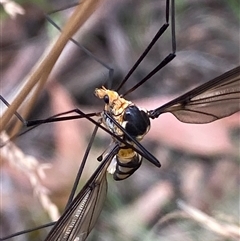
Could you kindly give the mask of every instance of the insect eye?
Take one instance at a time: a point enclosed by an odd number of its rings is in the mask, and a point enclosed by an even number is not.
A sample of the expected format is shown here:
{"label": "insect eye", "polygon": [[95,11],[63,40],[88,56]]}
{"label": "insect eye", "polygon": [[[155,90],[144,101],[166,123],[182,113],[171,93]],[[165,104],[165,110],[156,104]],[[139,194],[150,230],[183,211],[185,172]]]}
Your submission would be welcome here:
{"label": "insect eye", "polygon": [[106,95],[104,97],[104,102],[107,104],[109,104],[109,97],[110,96]]}

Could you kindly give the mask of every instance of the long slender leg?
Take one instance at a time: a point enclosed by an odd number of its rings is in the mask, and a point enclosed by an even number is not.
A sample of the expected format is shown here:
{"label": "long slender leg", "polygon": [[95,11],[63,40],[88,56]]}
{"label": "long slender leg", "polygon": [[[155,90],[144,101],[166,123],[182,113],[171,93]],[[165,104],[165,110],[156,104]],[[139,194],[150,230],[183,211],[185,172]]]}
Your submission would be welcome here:
{"label": "long slender leg", "polygon": [[[93,113],[84,114],[84,116],[79,114],[79,109],[76,108],[76,109],[71,110],[57,114],[45,119],[33,120],[26,120],[17,112],[14,113],[16,117],[20,120],[25,127],[29,127],[28,129],[21,132],[21,133],[11,137],[8,141],[10,141],[18,137],[23,135],[42,124],[50,123],[55,122],[71,120],[77,119],[86,118],[85,116],[87,115],[90,117],[98,116],[100,113],[93,112]],[[0,94],[0,99],[6,106],[10,106],[10,105]],[[67,115],[71,114],[73,113],[77,113],[77,115],[68,116],[64,116]],[[7,143],[1,143],[1,146],[5,146],[3,145]]]}
{"label": "long slender leg", "polygon": [[73,187],[66,206],[65,209],[67,209],[71,203],[75,194],[76,194],[76,190],[80,180],[87,160],[88,156],[93,144],[93,142],[95,138],[98,128],[98,126],[96,125],[93,132],[90,140],[86,150],[84,154],[84,156],[79,169],[76,177],[74,183]]}
{"label": "long slender leg", "polygon": [[[164,60],[155,68],[143,79],[137,84],[130,89],[125,93],[121,96],[125,96],[135,90],[150,78],[167,64],[172,61],[175,57],[176,47],[175,26],[175,4],[174,0],[171,0],[171,6],[170,4],[170,0],[166,0],[166,23],[163,24],[158,31],[150,43],[136,62],[127,74],[117,89],[117,91],[119,91],[129,78],[143,60],[155,44],[157,41],[167,29],[169,26],[169,15],[171,15],[171,25],[172,45],[172,52],[167,56],[166,56]],[[170,11],[171,8],[171,13]]]}
{"label": "long slender leg", "polygon": [[[104,67],[108,69],[109,73],[109,80],[112,81],[114,72],[114,69],[112,68],[104,62],[98,58],[87,49],[83,46],[77,41],[73,38],[70,38],[71,41],[82,50],[89,56],[97,62],[104,66]],[[46,18],[54,27],[60,31],[62,31],[60,27],[52,20],[48,14],[47,13]]]}

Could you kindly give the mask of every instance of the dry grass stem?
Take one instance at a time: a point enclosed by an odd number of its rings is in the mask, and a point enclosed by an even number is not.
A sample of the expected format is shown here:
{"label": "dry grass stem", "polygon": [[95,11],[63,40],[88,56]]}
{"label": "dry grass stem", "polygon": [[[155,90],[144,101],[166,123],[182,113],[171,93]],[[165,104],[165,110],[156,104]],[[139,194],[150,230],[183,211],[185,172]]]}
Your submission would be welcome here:
{"label": "dry grass stem", "polygon": [[0,122],[1,124],[0,129],[0,133],[4,129],[6,125],[19,107],[24,101],[30,92],[40,80],[43,85],[46,81],[53,67],[65,46],[69,40],[91,15],[95,10],[98,5],[101,1],[99,0],[86,0],[78,5],[69,20],[64,27],[62,32],[57,40],[53,45],[49,53],[45,56],[43,61],[42,61],[37,69],[31,74],[29,79],[14,100],[11,105],[4,114]]}
{"label": "dry grass stem", "polygon": [[202,226],[226,238],[238,241],[240,237],[240,227],[233,224],[230,224],[222,223],[218,220],[214,219],[214,218],[191,206],[180,200],[179,202],[178,200],[178,206],[192,219],[197,222]]}
{"label": "dry grass stem", "polygon": [[[48,214],[52,220],[57,220],[60,215],[58,209],[56,205],[52,203],[49,197],[49,190],[41,184],[41,179],[45,178],[44,170],[51,168],[51,164],[40,164],[38,160],[31,156],[25,154],[15,145],[10,141],[0,149],[1,155],[1,161],[7,160],[10,165],[23,173],[29,180],[32,187],[34,193],[39,200],[41,204]],[[1,142],[5,143],[10,139],[6,134],[2,133],[1,136]]]}

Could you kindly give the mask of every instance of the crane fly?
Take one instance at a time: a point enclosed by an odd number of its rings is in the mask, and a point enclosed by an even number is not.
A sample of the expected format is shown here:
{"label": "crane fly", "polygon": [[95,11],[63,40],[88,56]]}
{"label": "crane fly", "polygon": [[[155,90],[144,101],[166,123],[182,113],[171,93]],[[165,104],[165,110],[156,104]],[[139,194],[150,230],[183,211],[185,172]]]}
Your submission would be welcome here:
{"label": "crane fly", "polygon": [[[228,116],[240,111],[240,66],[231,70],[190,91],[158,108],[149,111],[141,109],[118,95],[116,91],[108,90],[104,87],[96,89],[95,93],[99,98],[104,99],[105,105],[104,111],[101,114],[104,125],[112,132],[134,145],[128,138],[128,133],[137,140],[141,140],[150,128],[150,119],[158,118],[163,113],[169,112],[175,116],[182,122],[198,124],[208,123]],[[102,162],[83,188],[75,198],[48,235],[45,241],[70,240],[85,240],[93,227],[96,220],[102,208],[107,190],[107,183],[106,178],[107,168],[115,157],[115,167],[110,169],[115,180],[121,180],[126,178],[134,172],[139,166],[142,159],[138,153],[117,140],[114,140],[115,144],[110,153],[107,154]],[[115,108],[120,102],[125,107],[121,109]],[[135,128],[140,126],[145,128]],[[82,112],[78,113],[86,115]],[[92,118],[86,117],[90,120]]]}
{"label": "crane fly", "polygon": [[[119,96],[116,91],[108,90],[104,87],[96,89],[95,93],[100,99],[104,99],[105,107],[101,115],[102,122],[113,134],[113,146],[109,152],[104,158],[99,166],[62,215],[50,232],[45,241],[70,240],[85,240],[92,229],[102,209],[107,191],[107,183],[106,176],[108,168],[114,160],[113,167],[108,171],[112,173],[115,180],[121,180],[126,178],[134,172],[141,164],[142,158],[132,147],[136,144],[132,142],[132,137],[139,142],[150,129],[150,119],[158,118],[163,113],[170,112],[182,122],[198,124],[208,123],[228,116],[240,110],[240,66],[231,70],[190,91],[175,99],[155,109],[150,111],[139,108],[131,102]],[[88,115],[78,110],[79,115],[83,116],[93,122],[98,127],[102,127]],[[124,140],[126,140],[126,144],[119,141],[119,137]],[[119,104],[124,107],[119,109]],[[46,118],[45,122],[49,121]]]}
{"label": "crane fly", "polygon": [[[124,97],[139,87],[167,64],[175,57],[174,9],[172,6],[172,23],[173,45],[172,52],[155,68],[144,78],[137,84],[123,94],[118,93],[136,68],[168,26],[168,21],[160,30],[139,59],[115,91],[107,88],[103,86],[95,90],[95,96],[104,101],[104,110],[96,113],[85,113],[77,108],[67,113],[77,113],[75,116],[62,117],[65,113],[59,114],[44,120],[29,121],[27,126],[34,126],[50,122],[81,118],[85,118],[92,122],[96,127],[92,136],[94,138],[98,127],[109,133],[112,137],[112,142],[106,153],[98,158],[101,163],[80,191],[66,209],[52,229],[45,240],[50,241],[66,240],[70,241],[85,241],[94,226],[103,206],[107,191],[107,181],[106,176],[109,171],[115,180],[122,180],[127,178],[135,172],[140,167],[143,157],[148,160],[156,166],[160,167],[159,161],[139,143],[150,130],[150,119],[158,118],[161,114],[169,112],[175,116],[179,121],[187,123],[202,124],[211,122],[231,115],[240,110],[240,66],[230,70],[223,74],[159,107],[152,110],[147,110],[139,107]],[[92,141],[91,139],[84,158],[85,162],[91,147]],[[98,121],[93,119],[94,116],[99,117]],[[169,12],[169,1],[167,1],[167,8]]]}

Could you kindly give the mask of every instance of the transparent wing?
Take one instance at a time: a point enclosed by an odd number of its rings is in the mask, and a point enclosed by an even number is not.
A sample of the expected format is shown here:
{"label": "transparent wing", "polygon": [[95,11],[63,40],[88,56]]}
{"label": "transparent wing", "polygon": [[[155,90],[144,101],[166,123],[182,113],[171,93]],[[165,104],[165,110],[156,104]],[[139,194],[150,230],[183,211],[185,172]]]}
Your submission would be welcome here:
{"label": "transparent wing", "polygon": [[226,117],[240,110],[240,66],[237,67],[198,87],[177,98],[158,108],[154,110],[149,111],[149,117],[153,118],[157,118],[161,114],[167,112],[171,113],[178,119],[183,122],[200,124],[201,123],[208,123],[224,117]]}
{"label": "transparent wing", "polygon": [[120,148],[116,145],[103,161],[76,197],[57,222],[45,240],[46,241],[84,241],[94,226],[103,206],[107,191],[107,185],[106,174],[107,168],[110,162],[119,149]]}

